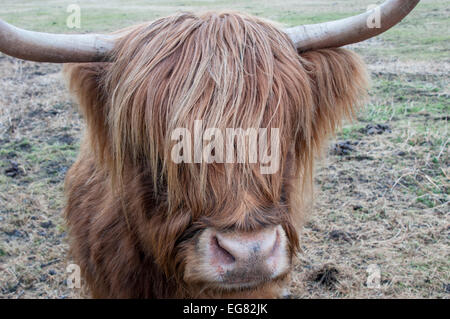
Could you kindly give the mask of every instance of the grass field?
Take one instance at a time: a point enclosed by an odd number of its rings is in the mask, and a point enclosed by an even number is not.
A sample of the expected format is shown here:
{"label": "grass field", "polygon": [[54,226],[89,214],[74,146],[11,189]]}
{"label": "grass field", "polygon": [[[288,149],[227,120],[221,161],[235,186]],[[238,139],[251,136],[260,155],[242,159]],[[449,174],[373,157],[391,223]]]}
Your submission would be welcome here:
{"label": "grass field", "polygon": [[[450,297],[449,136],[450,8],[446,0],[423,0],[403,22],[381,36],[350,47],[363,56],[371,74],[372,85],[370,99],[352,124],[348,122],[330,144],[328,155],[317,167],[315,205],[301,237],[302,252],[297,258],[291,284],[291,298],[337,297],[342,298],[444,298]],[[66,89],[58,65],[24,62],[0,54],[0,298],[71,298],[80,296],[78,291],[68,289],[65,283],[67,260],[66,228],[60,212],[64,204],[63,183],[65,173],[76,157],[84,125]],[[109,31],[180,11],[220,10],[225,9],[243,11],[279,22],[280,26],[320,22],[360,13],[377,1],[336,0],[276,1],[77,1],[81,8],[81,29],[75,30],[66,28],[67,7],[72,1],[3,0],[0,9],[0,18],[18,26],[39,31],[66,32]],[[368,267],[373,264],[379,266],[382,285],[378,288],[367,288]]]}

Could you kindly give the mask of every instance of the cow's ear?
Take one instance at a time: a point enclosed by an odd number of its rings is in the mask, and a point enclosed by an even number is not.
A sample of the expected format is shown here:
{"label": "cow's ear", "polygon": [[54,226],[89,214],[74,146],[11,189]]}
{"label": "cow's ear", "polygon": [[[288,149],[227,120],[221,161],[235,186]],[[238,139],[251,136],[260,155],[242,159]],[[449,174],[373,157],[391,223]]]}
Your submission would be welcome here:
{"label": "cow's ear", "polygon": [[358,106],[362,105],[367,95],[368,81],[368,77],[365,64],[357,54],[345,49],[335,48],[337,49],[324,49],[302,53],[301,57],[305,68],[308,72],[313,95],[314,105],[314,113],[312,117],[312,135],[313,143],[317,146],[321,145],[325,138],[335,133],[336,129],[341,125],[343,119],[348,118],[352,118]]}
{"label": "cow's ear", "polygon": [[89,141],[99,157],[99,160],[104,160],[110,146],[108,135],[107,113],[108,109],[106,98],[104,91],[104,78],[105,72],[111,63],[77,63],[75,64],[65,64],[63,71],[66,77],[70,91],[77,99],[80,110],[87,124],[87,132]]}

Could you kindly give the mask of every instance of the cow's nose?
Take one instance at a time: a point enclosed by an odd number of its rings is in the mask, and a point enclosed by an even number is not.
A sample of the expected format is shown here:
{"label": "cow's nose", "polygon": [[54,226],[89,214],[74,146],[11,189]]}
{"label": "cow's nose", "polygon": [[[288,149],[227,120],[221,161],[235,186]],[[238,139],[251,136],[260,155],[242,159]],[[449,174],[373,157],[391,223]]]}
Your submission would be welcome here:
{"label": "cow's nose", "polygon": [[210,268],[217,276],[220,282],[226,285],[236,286],[234,285],[242,286],[255,284],[272,279],[284,273],[288,270],[289,266],[286,235],[281,225],[256,232],[243,233],[210,231],[205,234],[208,238],[206,256],[207,263]]}

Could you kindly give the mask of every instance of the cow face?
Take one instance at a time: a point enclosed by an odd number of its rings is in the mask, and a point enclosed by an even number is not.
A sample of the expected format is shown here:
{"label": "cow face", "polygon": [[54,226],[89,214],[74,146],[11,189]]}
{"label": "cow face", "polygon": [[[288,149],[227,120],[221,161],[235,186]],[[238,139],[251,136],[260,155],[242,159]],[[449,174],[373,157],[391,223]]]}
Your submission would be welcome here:
{"label": "cow face", "polygon": [[[117,49],[116,64],[106,76],[106,91],[112,93],[110,111],[110,129],[115,157],[112,162],[116,176],[120,177],[124,164],[146,171],[153,177],[154,187],[167,205],[161,213],[167,217],[153,219],[170,224],[178,217],[186,221],[173,237],[166,238],[166,245],[154,245],[161,240],[152,237],[149,243],[155,256],[161,256],[171,251],[173,255],[163,259],[161,266],[169,273],[182,272],[182,281],[189,285],[203,285],[208,288],[229,290],[250,289],[287,276],[297,243],[297,234],[293,225],[294,215],[300,215],[299,206],[294,211],[290,205],[292,191],[301,171],[296,169],[298,160],[296,153],[303,143],[309,143],[312,100],[309,79],[293,46],[285,34],[269,24],[248,16],[228,14],[207,14],[203,16],[183,15],[157,21],[153,25],[138,28],[121,41]],[[177,270],[167,268],[168,260],[180,260]],[[173,134],[186,129],[187,134]],[[269,155],[270,163],[263,159]],[[213,141],[218,143],[208,148]]]}

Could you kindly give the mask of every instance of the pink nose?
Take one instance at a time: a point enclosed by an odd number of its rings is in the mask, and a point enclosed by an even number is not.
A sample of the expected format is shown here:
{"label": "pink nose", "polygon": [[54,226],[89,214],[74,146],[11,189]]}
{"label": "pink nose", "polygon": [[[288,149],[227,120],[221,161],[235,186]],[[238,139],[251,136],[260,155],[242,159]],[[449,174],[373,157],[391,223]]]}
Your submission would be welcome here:
{"label": "pink nose", "polygon": [[219,282],[229,286],[246,286],[255,284],[275,278],[288,270],[289,266],[289,261],[287,249],[287,242],[285,233],[281,226],[277,226],[256,232],[245,233],[225,232],[219,232],[212,230],[206,230],[202,236],[202,240],[206,245],[204,260],[209,271],[213,273]]}

